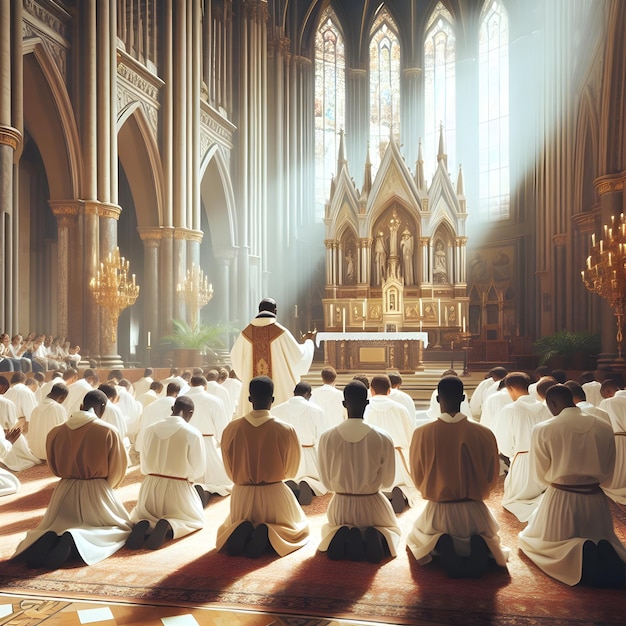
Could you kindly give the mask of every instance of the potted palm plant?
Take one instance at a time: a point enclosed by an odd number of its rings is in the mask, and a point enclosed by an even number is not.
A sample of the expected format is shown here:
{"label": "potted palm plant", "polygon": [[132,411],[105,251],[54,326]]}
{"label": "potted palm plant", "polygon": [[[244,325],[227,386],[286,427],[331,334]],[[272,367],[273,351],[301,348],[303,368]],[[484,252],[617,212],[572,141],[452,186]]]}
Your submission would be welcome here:
{"label": "potted palm plant", "polygon": [[209,351],[225,347],[224,337],[234,330],[230,324],[222,324],[210,325],[199,323],[192,325],[183,320],[173,319],[172,324],[172,332],[162,338],[162,343],[174,347],[174,365],[180,367],[202,367],[204,355]]}
{"label": "potted palm plant", "polygon": [[571,332],[563,329],[552,335],[542,337],[535,342],[535,349],[541,356],[540,365],[548,364],[554,369],[570,369],[579,370],[594,369],[589,362],[590,358],[598,354],[601,348],[600,335],[587,332]]}

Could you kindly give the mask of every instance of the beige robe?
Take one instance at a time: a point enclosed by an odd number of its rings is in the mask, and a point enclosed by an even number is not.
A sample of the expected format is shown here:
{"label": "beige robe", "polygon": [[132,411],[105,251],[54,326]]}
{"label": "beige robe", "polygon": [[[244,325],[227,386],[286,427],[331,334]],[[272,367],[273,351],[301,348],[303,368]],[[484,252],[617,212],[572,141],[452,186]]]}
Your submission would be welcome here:
{"label": "beige robe", "polygon": [[97,418],[93,412],[78,411],[69,417],[67,422],[54,428],[48,436],[47,445],[48,464],[52,472],[61,478],[55,488],[45,514],[38,527],[30,531],[18,546],[14,556],[22,552],[49,530],[59,535],[69,531],[82,559],[89,565],[96,563],[113,554],[124,545],[131,531],[130,519],[127,512],[114,489],[123,481],[127,466],[127,456],[121,439],[115,428]]}
{"label": "beige robe", "polygon": [[443,414],[434,422],[421,425],[414,432],[410,450],[411,474],[417,488],[428,502],[425,508],[417,518],[407,538],[407,545],[420,564],[428,563],[439,539],[444,534],[451,534],[457,553],[463,556],[470,555],[470,539],[473,534],[481,535],[498,565],[505,566],[509,551],[501,548],[498,533],[498,524],[484,502],[498,481],[499,460],[496,442],[492,432],[481,424],[469,420],[463,413],[455,415]]}
{"label": "beige robe", "polygon": [[282,481],[295,477],[300,461],[300,445],[295,431],[292,426],[272,417],[268,410],[254,410],[242,418],[236,419],[227,426],[222,435],[222,451],[225,469],[234,482],[230,505],[230,514],[217,531],[216,547],[219,551],[225,544],[228,538],[241,522],[248,520],[255,526],[262,523],[268,526],[270,544],[281,557],[300,548],[308,541],[309,531],[308,522],[294,494]]}

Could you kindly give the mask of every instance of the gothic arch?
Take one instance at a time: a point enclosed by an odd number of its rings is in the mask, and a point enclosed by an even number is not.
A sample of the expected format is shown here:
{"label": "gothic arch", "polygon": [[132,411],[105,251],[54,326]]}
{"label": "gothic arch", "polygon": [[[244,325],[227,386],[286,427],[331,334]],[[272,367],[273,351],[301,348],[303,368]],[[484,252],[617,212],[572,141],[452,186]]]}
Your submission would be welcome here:
{"label": "gothic arch", "polygon": [[573,210],[577,213],[591,210],[595,192],[593,184],[593,180],[597,177],[596,168],[598,161],[599,139],[599,126],[598,113],[594,105],[592,95],[587,88],[581,97],[576,135],[582,139],[577,143],[574,158],[574,181],[575,181]]}
{"label": "gothic arch", "polygon": [[62,76],[39,38],[25,39],[23,45],[24,59],[23,66],[24,90],[23,107],[25,127],[37,145],[43,161],[49,186],[51,199],[58,200],[81,198],[82,168],[79,137],[72,105]]}
{"label": "gothic arch", "polygon": [[[365,229],[369,236],[374,236],[375,229],[377,230],[382,216],[387,214],[391,208],[395,207],[398,211],[398,216],[403,220],[405,220],[411,224],[413,228],[413,234],[417,237],[421,236],[420,220],[417,212],[408,205],[405,199],[395,194],[389,197],[385,202],[372,210],[368,215]],[[404,222],[400,228],[404,230]]]}
{"label": "gothic arch", "polygon": [[217,145],[213,145],[205,154],[200,167],[201,181],[201,196],[206,209],[206,217],[210,224],[212,244],[215,251],[233,248],[237,245],[236,237],[237,229],[234,194],[228,168],[223,156]]}
{"label": "gothic arch", "polygon": [[158,148],[150,129],[148,121],[138,101],[129,104],[119,113],[117,122],[118,136],[118,155],[128,179],[135,206],[138,228],[144,228],[165,225],[163,221],[163,195],[162,168]]}

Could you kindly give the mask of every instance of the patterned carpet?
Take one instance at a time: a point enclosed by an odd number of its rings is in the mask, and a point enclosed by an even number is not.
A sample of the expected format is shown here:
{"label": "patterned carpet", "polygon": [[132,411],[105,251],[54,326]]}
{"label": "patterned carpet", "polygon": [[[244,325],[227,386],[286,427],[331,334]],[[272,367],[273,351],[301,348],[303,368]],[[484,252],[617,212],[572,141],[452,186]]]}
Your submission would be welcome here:
{"label": "patterned carpet", "polygon": [[[368,563],[332,562],[316,551],[330,496],[316,498],[305,510],[311,523],[311,539],[306,547],[281,559],[268,555],[257,560],[230,557],[215,551],[215,530],[228,512],[229,498],[214,498],[206,509],[206,528],[156,551],[133,551],[123,549],[107,560],[90,567],[69,566],[57,571],[28,570],[21,564],[7,560],[26,530],[38,524],[56,480],[43,465],[19,474],[23,485],[20,494],[2,498],[0,506],[0,560],[0,592],[61,595],[76,599],[106,599],[156,605],[209,606],[222,609],[235,608],[288,615],[344,618],[400,624],[618,624],[626,622],[626,598],[623,591],[569,588],[545,576],[517,548],[517,534],[524,526],[500,507],[501,489],[489,502],[501,526],[502,543],[512,549],[508,570],[494,568],[481,580],[456,581],[447,579],[436,563],[420,568],[401,544],[398,557],[374,566]],[[129,511],[135,503],[141,478],[137,467],[131,468],[119,494]],[[626,515],[623,508],[613,505],[618,536],[626,541]],[[405,537],[418,511],[410,509],[398,517]],[[0,618],[0,625],[23,623]],[[293,623],[312,623],[296,619]]]}

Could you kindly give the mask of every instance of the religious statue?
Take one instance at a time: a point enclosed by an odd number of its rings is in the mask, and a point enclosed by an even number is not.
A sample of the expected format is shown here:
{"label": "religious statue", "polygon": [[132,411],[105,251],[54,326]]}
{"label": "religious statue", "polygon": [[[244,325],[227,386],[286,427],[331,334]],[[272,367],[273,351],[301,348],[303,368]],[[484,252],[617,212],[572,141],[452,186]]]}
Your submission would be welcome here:
{"label": "religious statue", "polygon": [[379,231],[375,241],[374,250],[376,277],[376,285],[382,285],[385,275],[387,256],[387,252],[383,232]]}
{"label": "religious statue", "polygon": [[404,282],[405,285],[410,285],[414,284],[413,260],[414,244],[414,239],[408,229],[405,229],[402,234],[400,245],[402,253],[402,258]]}
{"label": "religious statue", "polygon": [[434,257],[433,282],[439,284],[448,283],[447,266],[446,253],[442,242],[438,241],[436,245],[436,249]]}
{"label": "religious statue", "polygon": [[353,283],[355,279],[355,269],[354,256],[352,250],[348,250],[346,254],[346,283]]}

